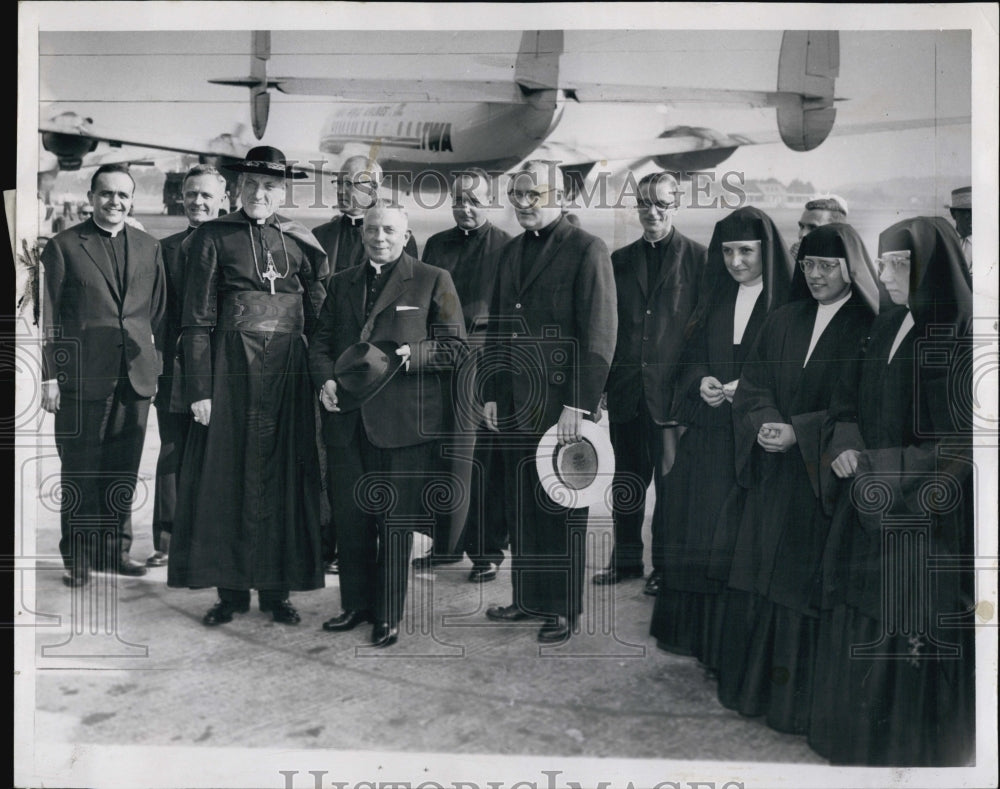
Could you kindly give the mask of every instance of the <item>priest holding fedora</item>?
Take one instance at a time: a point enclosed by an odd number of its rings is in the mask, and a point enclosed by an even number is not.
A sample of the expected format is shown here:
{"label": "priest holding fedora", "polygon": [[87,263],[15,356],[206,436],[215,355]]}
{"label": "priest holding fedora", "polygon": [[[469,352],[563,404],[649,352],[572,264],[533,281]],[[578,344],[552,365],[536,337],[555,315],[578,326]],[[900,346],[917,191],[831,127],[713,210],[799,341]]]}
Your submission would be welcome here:
{"label": "priest holding fedora", "polygon": [[366,211],[363,225],[364,263],[337,273],[328,282],[328,293],[309,352],[311,374],[328,417],[324,422],[329,488],[341,492],[335,499],[333,517],[337,529],[342,612],[322,625],[327,632],[349,631],[363,623],[374,624],[370,643],[379,648],[396,643],[405,600],[413,526],[434,517],[425,508],[423,492],[428,479],[418,471],[437,468],[437,441],[444,429],[441,373],[455,369],[467,351],[465,327],[458,294],[448,271],[422,263],[403,251],[410,236],[405,210],[380,201]]}
{"label": "priest holding fedora", "polygon": [[239,173],[240,210],[202,224],[190,237],[181,325],[185,398],[194,417],[182,462],[167,581],[173,587],[217,587],[219,600],[202,618],[205,625],[218,626],[249,610],[251,589],[258,590],[260,609],[282,624],[297,625],[300,617],[288,598],[291,590],[310,590],[324,586],[319,517],[320,484],[315,436],[314,394],[309,384],[305,339],[323,302],[327,255],[305,227],[276,213],[285,198],[287,178],[306,177],[290,168],[280,150],[263,145],[249,150],[245,160],[228,168]]}

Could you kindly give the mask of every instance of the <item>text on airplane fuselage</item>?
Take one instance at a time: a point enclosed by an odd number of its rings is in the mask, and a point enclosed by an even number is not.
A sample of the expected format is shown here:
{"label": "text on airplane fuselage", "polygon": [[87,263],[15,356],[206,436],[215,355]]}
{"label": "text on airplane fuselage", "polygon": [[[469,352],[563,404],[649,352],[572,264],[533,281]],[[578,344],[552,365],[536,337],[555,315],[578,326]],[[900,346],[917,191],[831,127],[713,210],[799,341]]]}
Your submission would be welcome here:
{"label": "text on airplane fuselage", "polygon": [[383,146],[392,146],[416,150],[443,152],[452,152],[452,122],[446,121],[405,119],[404,114],[405,104],[389,105],[364,105],[343,107],[334,113],[324,130],[324,137],[348,143],[377,144]]}

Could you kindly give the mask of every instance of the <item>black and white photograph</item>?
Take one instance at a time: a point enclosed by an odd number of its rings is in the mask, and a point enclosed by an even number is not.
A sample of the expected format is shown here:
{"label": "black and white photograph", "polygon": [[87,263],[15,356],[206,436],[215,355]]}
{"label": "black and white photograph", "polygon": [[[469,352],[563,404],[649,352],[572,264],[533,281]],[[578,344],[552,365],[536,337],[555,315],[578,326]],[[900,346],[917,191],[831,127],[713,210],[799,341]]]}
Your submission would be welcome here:
{"label": "black and white photograph", "polygon": [[13,454],[13,583],[14,787],[361,789],[749,789],[777,787],[985,787],[997,785],[998,220],[998,5],[923,5],[626,3],[22,2],[18,4],[17,183],[3,185],[16,279],[6,340],[16,403],[4,437]]}

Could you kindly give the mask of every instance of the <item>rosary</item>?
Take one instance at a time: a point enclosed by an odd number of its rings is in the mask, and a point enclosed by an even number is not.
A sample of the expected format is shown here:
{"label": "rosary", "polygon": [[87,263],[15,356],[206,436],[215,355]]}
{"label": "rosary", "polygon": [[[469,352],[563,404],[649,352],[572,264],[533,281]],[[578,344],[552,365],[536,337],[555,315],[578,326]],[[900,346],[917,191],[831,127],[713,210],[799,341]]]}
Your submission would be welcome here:
{"label": "rosary", "polygon": [[275,288],[274,283],[276,279],[283,279],[287,277],[290,265],[283,233],[279,225],[279,232],[285,257],[286,267],[284,274],[279,274],[276,268],[272,254],[265,244],[263,233],[263,226],[260,227],[260,239],[265,261],[265,270],[261,273],[256,254],[256,247],[252,235],[252,228],[248,225],[248,231],[251,237],[251,248],[253,253],[255,270],[262,282],[266,280],[270,283],[270,294],[275,296]]}

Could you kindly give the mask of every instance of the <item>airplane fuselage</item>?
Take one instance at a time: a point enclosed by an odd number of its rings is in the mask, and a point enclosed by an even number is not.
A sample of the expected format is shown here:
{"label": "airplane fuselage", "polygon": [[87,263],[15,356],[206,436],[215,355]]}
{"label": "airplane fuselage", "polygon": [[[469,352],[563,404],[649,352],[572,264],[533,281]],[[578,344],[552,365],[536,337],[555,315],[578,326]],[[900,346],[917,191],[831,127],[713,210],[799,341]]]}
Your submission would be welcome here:
{"label": "airplane fuselage", "polygon": [[543,142],[557,125],[562,114],[562,101],[556,91],[547,91],[519,104],[479,103],[339,103],[324,123],[320,139],[320,150],[338,158],[356,153],[364,153],[378,159],[386,171],[403,171],[415,179],[421,172],[430,171],[449,177],[456,171],[473,166],[492,171],[504,171],[521,161]]}

